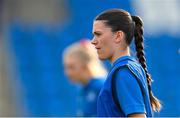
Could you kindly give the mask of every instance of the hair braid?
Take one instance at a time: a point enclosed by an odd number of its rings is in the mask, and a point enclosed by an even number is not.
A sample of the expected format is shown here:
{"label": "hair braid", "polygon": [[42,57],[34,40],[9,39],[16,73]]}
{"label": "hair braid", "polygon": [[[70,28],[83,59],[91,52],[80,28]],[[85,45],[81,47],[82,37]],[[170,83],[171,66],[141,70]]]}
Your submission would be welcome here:
{"label": "hair braid", "polygon": [[133,21],[135,22],[134,33],[135,40],[136,52],[137,52],[136,54],[138,58],[139,62],[143,68],[145,72],[147,80],[149,93],[150,97],[151,105],[154,111],[159,111],[161,107],[160,101],[154,96],[152,90],[151,91],[151,86],[152,80],[147,68],[145,55],[144,50],[144,45],[143,30],[143,23],[140,17],[136,16],[132,16]]}

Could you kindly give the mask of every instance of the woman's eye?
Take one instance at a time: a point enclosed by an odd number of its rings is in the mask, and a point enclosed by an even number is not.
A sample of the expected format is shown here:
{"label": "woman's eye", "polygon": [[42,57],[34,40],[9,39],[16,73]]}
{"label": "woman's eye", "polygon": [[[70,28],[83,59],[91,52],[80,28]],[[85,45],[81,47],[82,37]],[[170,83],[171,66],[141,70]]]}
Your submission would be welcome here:
{"label": "woman's eye", "polygon": [[97,36],[100,36],[102,34],[97,34]]}
{"label": "woman's eye", "polygon": [[95,36],[100,36],[101,34],[100,33],[96,33]]}

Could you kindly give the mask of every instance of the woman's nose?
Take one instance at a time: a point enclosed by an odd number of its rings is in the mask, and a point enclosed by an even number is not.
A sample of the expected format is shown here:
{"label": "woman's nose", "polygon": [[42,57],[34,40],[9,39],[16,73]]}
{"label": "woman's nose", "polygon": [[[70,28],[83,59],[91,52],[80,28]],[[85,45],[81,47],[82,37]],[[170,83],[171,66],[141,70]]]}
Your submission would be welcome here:
{"label": "woman's nose", "polygon": [[91,44],[96,45],[97,44],[97,40],[93,37],[92,42],[91,40]]}

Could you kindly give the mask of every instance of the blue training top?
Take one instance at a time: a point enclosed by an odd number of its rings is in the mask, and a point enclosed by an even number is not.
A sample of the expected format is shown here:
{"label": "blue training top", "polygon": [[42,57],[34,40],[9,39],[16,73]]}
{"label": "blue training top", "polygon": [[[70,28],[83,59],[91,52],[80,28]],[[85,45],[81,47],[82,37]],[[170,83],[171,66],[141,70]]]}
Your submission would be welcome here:
{"label": "blue training top", "polygon": [[103,78],[92,78],[94,79],[90,79],[88,83],[86,85],[82,87],[78,98],[78,103],[77,116],[84,117],[98,116],[97,115],[97,99],[100,91],[105,81],[105,79]]}
{"label": "blue training top", "polygon": [[[152,117],[153,113],[151,107],[148,89],[146,76],[144,71],[140,64],[133,58],[130,56],[123,56],[114,62],[110,72],[108,75],[107,79],[100,93],[98,98],[97,109],[97,114],[102,117],[105,116],[114,117],[118,116],[121,117],[125,117],[133,113],[145,113],[147,117]],[[116,84],[113,84],[113,80],[114,82]]]}

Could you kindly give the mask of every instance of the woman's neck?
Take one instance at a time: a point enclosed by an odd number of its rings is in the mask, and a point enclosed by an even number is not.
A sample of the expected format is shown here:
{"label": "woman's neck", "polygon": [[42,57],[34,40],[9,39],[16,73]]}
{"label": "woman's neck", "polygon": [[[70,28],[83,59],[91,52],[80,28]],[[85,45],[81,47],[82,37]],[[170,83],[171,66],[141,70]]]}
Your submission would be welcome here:
{"label": "woman's neck", "polygon": [[109,59],[111,63],[111,64],[115,62],[118,58],[125,56],[130,56],[130,54],[129,47],[124,50],[119,50],[115,52],[113,56]]}

